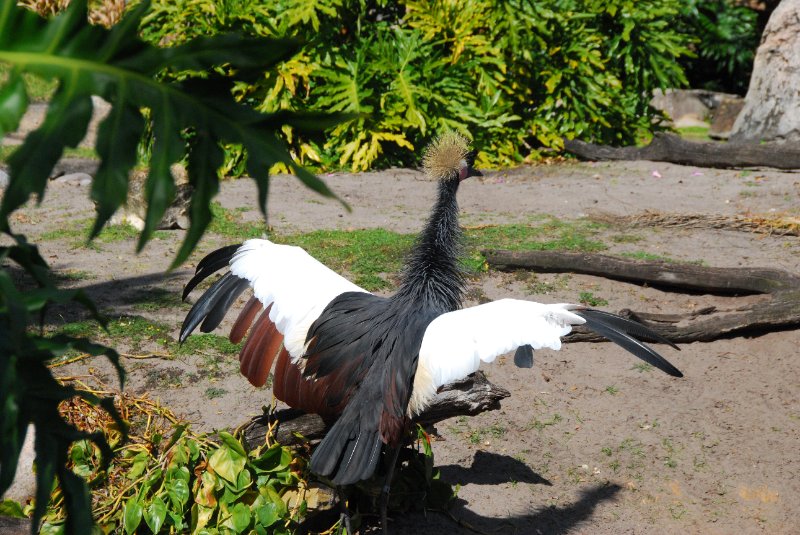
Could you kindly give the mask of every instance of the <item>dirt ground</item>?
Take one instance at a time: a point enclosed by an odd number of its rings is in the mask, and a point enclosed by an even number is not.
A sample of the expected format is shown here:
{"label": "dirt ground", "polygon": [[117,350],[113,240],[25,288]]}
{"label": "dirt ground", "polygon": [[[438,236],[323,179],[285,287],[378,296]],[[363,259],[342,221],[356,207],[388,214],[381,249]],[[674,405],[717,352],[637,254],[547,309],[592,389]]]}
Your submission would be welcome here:
{"label": "dirt ground", "polygon": [[[513,392],[499,411],[440,423],[433,449],[444,480],[458,486],[458,499],[449,516],[437,512],[393,517],[394,533],[528,533],[797,533],[800,517],[800,329],[682,345],[680,352],[660,345],[658,350],[686,374],[682,380],[634,367],[636,359],[610,343],[568,343],[560,352],[540,351],[533,370],[519,370],[507,355],[485,369],[489,379]],[[756,170],[720,171],[649,162],[579,163],[521,168],[466,181],[459,194],[463,225],[529,222],[540,213],[571,221],[601,212],[627,216],[647,209],[674,213],[800,215],[800,174]],[[57,272],[69,275],[64,284],[85,287],[107,313],[139,315],[168,324],[175,339],[188,304],[147,311],[137,307],[137,299],[157,292],[178,295],[198,260],[206,253],[232,240],[209,234],[186,266],[165,275],[184,232],[176,230],[151,242],[141,255],[133,255],[134,240],[100,244],[90,249],[64,239],[40,240],[41,235],[92,215],[87,186],[53,182],[41,207],[26,207],[15,216],[14,230],[28,234]],[[390,170],[380,173],[328,175],[322,178],[352,206],[352,212],[307,190],[289,176],[274,179],[269,202],[270,224],[281,233],[326,228],[352,229],[378,227],[409,233],[420,229],[433,199],[434,187],[415,170]],[[220,361],[198,354],[175,358],[123,359],[129,374],[126,389],[148,393],[192,422],[196,429],[213,430],[239,424],[271,402],[271,392],[253,388],[239,376],[235,358]],[[736,231],[608,228],[598,237],[609,245],[608,254],[639,251],[712,266],[766,266],[799,272],[800,239]],[[576,301],[580,292],[589,291],[608,300],[607,310],[627,308],[651,312],[685,312],[710,304],[730,306],[730,297],[675,293],[587,276],[539,275],[537,281],[554,284],[548,294],[531,295],[528,275],[491,273],[471,281],[470,295],[525,298],[553,302]],[[224,182],[218,199],[226,208],[241,208],[245,219],[257,220],[255,187],[249,180]],[[66,376],[96,376],[114,385],[111,369],[100,360],[58,368]],[[637,240],[614,240],[614,236],[635,235]]]}

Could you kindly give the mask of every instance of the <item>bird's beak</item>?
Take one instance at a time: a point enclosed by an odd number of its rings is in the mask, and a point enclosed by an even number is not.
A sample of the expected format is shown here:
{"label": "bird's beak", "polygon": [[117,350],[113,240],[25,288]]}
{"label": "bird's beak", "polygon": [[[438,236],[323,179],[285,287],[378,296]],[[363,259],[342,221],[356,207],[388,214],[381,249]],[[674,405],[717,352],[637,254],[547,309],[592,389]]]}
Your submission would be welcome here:
{"label": "bird's beak", "polygon": [[467,166],[462,167],[459,173],[459,181],[462,181],[467,178],[471,177],[475,177],[484,176],[481,172],[470,165],[465,165]]}
{"label": "bird's beak", "polygon": [[483,175],[481,171],[472,167],[473,166],[469,166],[467,169],[467,174],[465,178],[472,177],[482,177]]}
{"label": "bird's beak", "polygon": [[460,169],[459,178],[461,180],[471,177],[483,176],[483,174],[478,170],[474,168],[474,163],[477,155],[477,151],[473,150],[467,154],[464,160],[462,160],[463,167]]}

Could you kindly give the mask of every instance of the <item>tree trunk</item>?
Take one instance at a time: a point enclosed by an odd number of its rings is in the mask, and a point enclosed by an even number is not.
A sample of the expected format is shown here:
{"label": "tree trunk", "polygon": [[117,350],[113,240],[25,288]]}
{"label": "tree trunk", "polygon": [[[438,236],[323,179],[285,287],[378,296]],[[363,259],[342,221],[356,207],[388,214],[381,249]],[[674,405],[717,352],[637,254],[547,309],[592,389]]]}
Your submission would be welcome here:
{"label": "tree trunk", "polygon": [[744,107],[735,123],[730,137],[730,141],[757,143],[765,141],[799,142],[800,136],[800,0],[782,0],[772,13],[765,29],[755,58],[753,71]]}

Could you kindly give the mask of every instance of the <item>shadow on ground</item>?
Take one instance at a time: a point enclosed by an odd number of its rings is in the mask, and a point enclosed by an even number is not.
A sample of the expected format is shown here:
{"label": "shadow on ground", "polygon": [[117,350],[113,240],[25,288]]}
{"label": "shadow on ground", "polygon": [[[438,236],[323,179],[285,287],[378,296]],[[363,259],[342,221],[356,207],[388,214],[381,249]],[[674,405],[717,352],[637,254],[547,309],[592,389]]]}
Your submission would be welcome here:
{"label": "shadow on ground", "polygon": [[517,482],[552,486],[551,482],[535,472],[526,464],[510,456],[484,451],[477,451],[469,468],[457,465],[447,465],[439,467],[442,479],[452,484],[463,485],[467,484],[490,485]]}
{"label": "shadow on ground", "polygon": [[[520,515],[499,518],[480,515],[469,509],[471,504],[458,498],[450,511],[443,513],[416,513],[403,516],[395,515],[390,522],[391,532],[398,533],[430,534],[447,532],[451,535],[465,533],[542,534],[551,535],[568,534],[590,519],[599,505],[605,502],[613,501],[622,487],[615,484],[593,486],[581,492],[579,498],[573,503],[562,506],[552,506]],[[380,527],[376,524],[365,530],[365,533],[377,533]]]}

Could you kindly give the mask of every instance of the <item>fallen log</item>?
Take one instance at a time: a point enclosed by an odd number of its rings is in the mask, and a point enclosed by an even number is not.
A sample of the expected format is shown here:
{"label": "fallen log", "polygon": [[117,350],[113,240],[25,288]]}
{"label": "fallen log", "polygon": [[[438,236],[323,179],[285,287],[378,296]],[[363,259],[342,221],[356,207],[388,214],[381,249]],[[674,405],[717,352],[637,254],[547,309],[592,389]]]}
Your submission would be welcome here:
{"label": "fallen log", "polygon": [[[719,294],[764,294],[766,298],[723,309],[711,307],[685,314],[654,314],[624,309],[619,314],[637,320],[673,342],[709,341],[738,332],[759,329],[783,328],[800,325],[800,277],[783,270],[767,268],[719,268],[664,262],[648,262],[588,253],[565,253],[549,251],[532,251],[518,252],[485,250],[484,254],[490,267],[500,270],[530,269],[540,272],[567,272],[587,274],[636,283]],[[578,327],[565,341],[604,341],[604,338]]]}
{"label": "fallen log", "polygon": [[569,272],[593,275],[614,279],[661,286],[723,294],[751,293],[771,293],[781,289],[800,288],[800,277],[783,270],[768,268],[719,268],[659,261],[642,261],[599,254],[546,251],[521,251],[485,250],[481,251],[490,267],[503,271],[526,269],[542,272]]}
{"label": "fallen log", "polygon": [[566,150],[582,159],[591,160],[639,160],[662,161],[680,164],[725,169],[747,167],[767,167],[790,170],[800,169],[800,147],[795,144],[767,143],[760,144],[748,143],[718,143],[710,142],[704,143],[687,141],[674,134],[656,133],[651,143],[644,147],[629,146],[625,147],[614,147],[589,143],[578,140],[564,140],[564,146]]}
{"label": "fallen log", "polygon": [[[511,396],[509,391],[490,382],[480,370],[464,379],[442,386],[430,406],[413,421],[422,425],[432,425],[451,417],[460,416],[471,416],[487,411],[499,409],[501,400]],[[265,443],[267,430],[271,430],[273,439],[282,445],[293,446],[309,443],[313,445],[323,438],[329,426],[317,415],[304,413],[294,409],[284,409],[273,412],[269,411],[252,419],[241,427],[244,441],[251,449]]]}

